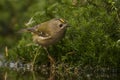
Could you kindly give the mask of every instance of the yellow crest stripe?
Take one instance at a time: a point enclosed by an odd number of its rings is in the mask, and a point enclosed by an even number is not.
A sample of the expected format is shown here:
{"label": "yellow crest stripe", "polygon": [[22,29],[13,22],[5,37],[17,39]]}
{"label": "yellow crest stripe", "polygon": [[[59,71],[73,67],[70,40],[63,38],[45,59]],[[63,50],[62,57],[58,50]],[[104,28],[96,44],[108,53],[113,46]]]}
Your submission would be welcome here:
{"label": "yellow crest stripe", "polygon": [[62,18],[58,19],[63,23],[65,23],[65,22]]}

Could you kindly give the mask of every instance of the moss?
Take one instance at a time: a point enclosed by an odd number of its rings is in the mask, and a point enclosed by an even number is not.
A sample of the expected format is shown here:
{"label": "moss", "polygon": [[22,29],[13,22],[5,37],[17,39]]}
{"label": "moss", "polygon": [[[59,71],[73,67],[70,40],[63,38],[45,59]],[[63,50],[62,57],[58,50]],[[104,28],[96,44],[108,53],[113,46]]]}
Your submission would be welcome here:
{"label": "moss", "polygon": [[[87,4],[82,4],[78,2],[78,4],[72,6],[72,2],[68,0],[68,3],[63,1],[55,0],[56,1],[53,0],[53,2],[48,1],[44,1],[44,7],[36,4],[40,3],[39,1],[34,3],[32,6],[28,6],[28,11],[24,14],[28,16],[32,13],[31,12],[35,14],[32,17],[34,21],[30,27],[37,24],[45,21],[55,17],[60,17],[64,18],[68,22],[71,27],[69,27],[63,40],[58,42],[58,43],[49,47],[48,49],[51,55],[55,58],[57,64],[58,63],[66,63],[74,66],[78,65],[103,66],[111,66],[115,67],[120,66],[119,64],[119,60],[120,58],[118,53],[120,53],[120,48],[117,44],[117,40],[120,39],[120,31],[117,29],[120,27],[119,23],[118,12],[118,5],[108,4],[104,0],[100,0],[97,4],[97,0],[96,2],[92,1],[84,2]],[[21,60],[26,62],[26,63],[34,61],[34,57],[37,52],[39,54],[38,55],[35,61],[35,64],[46,64],[48,61],[46,53],[43,48],[39,47],[41,46],[36,46],[32,41],[31,36],[28,32],[27,34],[24,34],[20,41],[19,40],[18,45],[15,46],[15,48],[10,50],[9,59],[16,60]],[[116,2],[113,0],[113,2],[118,3]],[[107,8],[104,6],[108,6]],[[112,7],[116,8],[116,9],[112,9],[114,8]],[[36,9],[34,9],[35,6]]]}

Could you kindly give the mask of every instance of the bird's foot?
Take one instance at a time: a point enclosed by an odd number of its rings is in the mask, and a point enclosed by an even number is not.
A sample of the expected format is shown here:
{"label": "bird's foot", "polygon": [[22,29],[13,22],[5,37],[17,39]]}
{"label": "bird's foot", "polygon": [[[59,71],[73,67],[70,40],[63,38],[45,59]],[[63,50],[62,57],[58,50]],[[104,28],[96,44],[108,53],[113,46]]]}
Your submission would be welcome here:
{"label": "bird's foot", "polygon": [[55,63],[55,61],[49,54],[48,57],[50,61],[50,65],[54,65]]}

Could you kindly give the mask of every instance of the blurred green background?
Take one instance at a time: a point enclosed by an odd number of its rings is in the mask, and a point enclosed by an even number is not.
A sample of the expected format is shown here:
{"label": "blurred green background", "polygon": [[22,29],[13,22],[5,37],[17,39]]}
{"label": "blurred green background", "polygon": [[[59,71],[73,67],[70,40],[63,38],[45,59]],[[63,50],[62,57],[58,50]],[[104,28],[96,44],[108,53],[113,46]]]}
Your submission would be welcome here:
{"label": "blurred green background", "polygon": [[37,58],[36,63],[46,63],[46,55],[41,53],[45,53],[43,49],[42,48],[31,45],[28,46],[28,44],[32,43],[31,35],[28,33],[17,33],[20,29],[26,28],[25,24],[32,18],[34,22],[29,25],[29,27],[33,26],[39,23],[46,21],[55,17],[64,18],[71,26],[67,31],[65,38],[56,45],[50,46],[49,50],[58,63],[67,63],[73,65],[86,65],[99,66],[97,65],[104,66],[112,66],[119,67],[120,65],[120,1],[118,0],[0,0],[0,52],[4,53],[4,49],[6,45],[10,50],[9,55],[9,59],[16,60],[16,59],[20,59],[25,61],[30,62],[33,60],[35,53],[40,53],[39,58]]}

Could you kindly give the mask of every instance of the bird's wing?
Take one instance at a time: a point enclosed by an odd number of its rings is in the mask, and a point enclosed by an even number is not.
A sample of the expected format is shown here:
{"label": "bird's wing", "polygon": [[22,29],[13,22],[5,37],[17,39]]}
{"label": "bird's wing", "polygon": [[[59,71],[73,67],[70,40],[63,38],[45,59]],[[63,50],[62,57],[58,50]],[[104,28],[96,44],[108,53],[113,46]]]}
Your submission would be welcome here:
{"label": "bird's wing", "polygon": [[53,36],[49,36],[43,37],[44,36],[39,36],[40,39],[45,40],[53,38],[51,37]]}
{"label": "bird's wing", "polygon": [[39,32],[38,36],[40,37],[38,38],[44,39],[48,39],[52,38],[52,36],[46,32],[41,32],[43,31]]}

